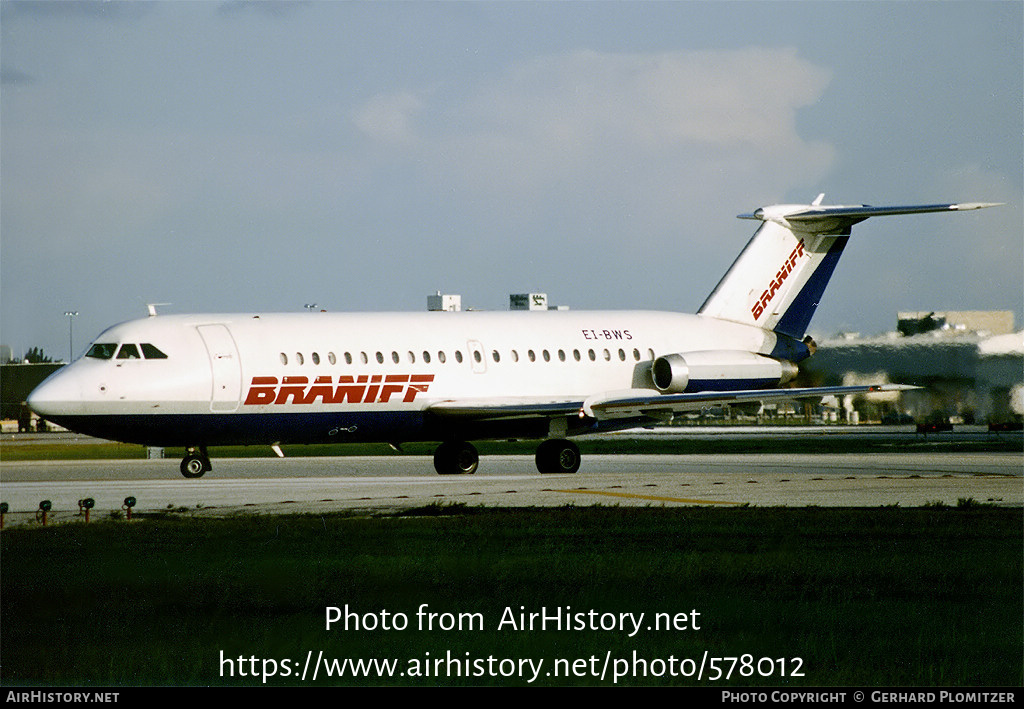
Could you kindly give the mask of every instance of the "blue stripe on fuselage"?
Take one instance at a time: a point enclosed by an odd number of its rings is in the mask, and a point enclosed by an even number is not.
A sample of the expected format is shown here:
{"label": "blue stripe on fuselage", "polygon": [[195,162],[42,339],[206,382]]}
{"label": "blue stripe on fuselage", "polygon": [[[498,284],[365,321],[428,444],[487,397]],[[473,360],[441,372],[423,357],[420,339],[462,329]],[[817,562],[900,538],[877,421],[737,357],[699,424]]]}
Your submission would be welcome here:
{"label": "blue stripe on fuselage", "polygon": [[[49,421],[73,431],[103,439],[154,446],[211,446],[375,442],[399,442],[461,440],[492,440],[510,438],[546,438],[549,431],[548,418],[539,416],[516,419],[469,419],[440,417],[421,411],[363,412],[348,413],[328,412],[309,412],[226,414],[81,415],[46,417]],[[570,418],[568,436],[594,431],[596,422],[591,419]]]}
{"label": "blue stripe on fuselage", "polygon": [[154,446],[239,445],[269,445],[277,443],[309,443],[424,440],[424,413],[415,412],[359,412],[348,414],[333,412],[258,413],[248,414],[217,414],[80,415],[47,417],[52,422],[73,431],[104,439]]}

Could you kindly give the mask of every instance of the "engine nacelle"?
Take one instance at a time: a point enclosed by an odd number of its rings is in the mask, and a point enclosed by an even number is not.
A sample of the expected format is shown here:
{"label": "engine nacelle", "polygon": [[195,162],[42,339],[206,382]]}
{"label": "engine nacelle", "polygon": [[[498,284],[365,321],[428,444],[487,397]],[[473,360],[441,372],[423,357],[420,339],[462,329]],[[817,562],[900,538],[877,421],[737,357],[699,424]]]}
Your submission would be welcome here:
{"label": "engine nacelle", "polygon": [[659,357],[653,361],[652,378],[657,389],[663,393],[677,393],[703,391],[722,391],[771,388],[790,381],[799,373],[796,364],[787,360],[776,359],[751,352],[727,350],[713,350],[672,354]]}

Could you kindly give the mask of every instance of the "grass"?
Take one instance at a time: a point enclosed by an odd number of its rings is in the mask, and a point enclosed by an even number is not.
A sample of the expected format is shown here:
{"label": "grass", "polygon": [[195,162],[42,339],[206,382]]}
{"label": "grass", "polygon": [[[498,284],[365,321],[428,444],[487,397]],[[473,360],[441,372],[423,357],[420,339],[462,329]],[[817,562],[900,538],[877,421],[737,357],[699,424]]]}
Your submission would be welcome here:
{"label": "grass", "polygon": [[[702,438],[674,439],[609,437],[577,441],[583,454],[657,454],[820,453],[921,452],[1021,452],[1020,437],[989,438],[974,440],[951,440],[940,437],[921,438],[910,435],[901,440],[880,439],[876,441],[859,437],[813,436],[794,437],[775,435],[768,431],[762,435],[750,434],[741,439],[710,439]],[[0,457],[5,461],[125,459],[145,459],[148,449],[140,445],[106,442],[68,444],[67,443],[39,443],[4,446]],[[284,445],[286,457],[344,456],[433,455],[437,443],[403,443],[401,453],[382,443],[319,445]],[[534,455],[538,441],[482,441],[474,443],[481,455]],[[274,457],[268,446],[224,446],[209,449],[212,458]],[[184,448],[167,448],[164,456],[170,460],[184,457]]]}
{"label": "grass", "polygon": [[[613,508],[499,509],[437,504],[398,515],[248,516],[230,519],[193,519],[167,514],[137,521],[5,530],[0,537],[0,680],[4,684],[175,686],[261,684],[260,678],[238,676],[221,658],[291,659],[297,673],[309,650],[333,658],[395,658],[403,671],[430,659],[543,659],[549,672],[557,660],[645,659],[651,661],[710,656],[801,659],[803,676],[741,676],[739,663],[729,681],[640,674],[635,665],[617,684],[952,686],[1020,686],[1023,681],[1022,510],[967,504],[916,509]],[[641,631],[632,637],[618,630],[497,628],[504,614],[568,608],[573,612],[698,614],[699,630]],[[316,684],[527,684],[520,676],[410,677],[320,678]],[[420,631],[416,614],[421,605],[452,619],[482,618],[484,628]],[[328,607],[347,608],[377,629],[324,627]],[[534,684],[612,684],[589,675],[565,677],[541,675]],[[410,619],[406,630],[383,630],[385,613]],[[267,685],[312,684],[277,675]]]}

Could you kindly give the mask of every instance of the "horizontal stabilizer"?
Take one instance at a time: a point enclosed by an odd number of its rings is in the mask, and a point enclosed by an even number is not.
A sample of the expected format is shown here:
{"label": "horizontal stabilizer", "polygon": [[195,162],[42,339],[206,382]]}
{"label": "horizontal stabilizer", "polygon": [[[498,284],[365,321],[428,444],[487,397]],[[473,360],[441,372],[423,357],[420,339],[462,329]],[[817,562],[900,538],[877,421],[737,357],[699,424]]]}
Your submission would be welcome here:
{"label": "horizontal stabilizer", "polygon": [[796,211],[783,211],[780,215],[779,210],[769,207],[756,210],[752,213],[739,214],[738,218],[744,219],[767,220],[782,217],[787,221],[806,222],[836,217],[853,217],[859,221],[870,217],[914,214],[935,212],[976,210],[1001,205],[1001,203],[991,203],[971,202],[973,203],[889,206],[876,207],[867,205],[839,206],[822,206],[812,205]]}

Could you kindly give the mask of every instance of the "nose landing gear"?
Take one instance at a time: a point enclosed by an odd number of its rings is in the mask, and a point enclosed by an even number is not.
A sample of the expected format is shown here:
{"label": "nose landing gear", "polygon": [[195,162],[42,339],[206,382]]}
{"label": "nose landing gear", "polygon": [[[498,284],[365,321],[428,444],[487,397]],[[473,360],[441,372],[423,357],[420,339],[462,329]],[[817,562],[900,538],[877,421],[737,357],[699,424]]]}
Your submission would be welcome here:
{"label": "nose landing gear", "polygon": [[186,478],[198,478],[204,475],[208,471],[212,469],[212,465],[204,445],[197,448],[193,447],[187,449],[186,454],[180,465],[181,474]]}

